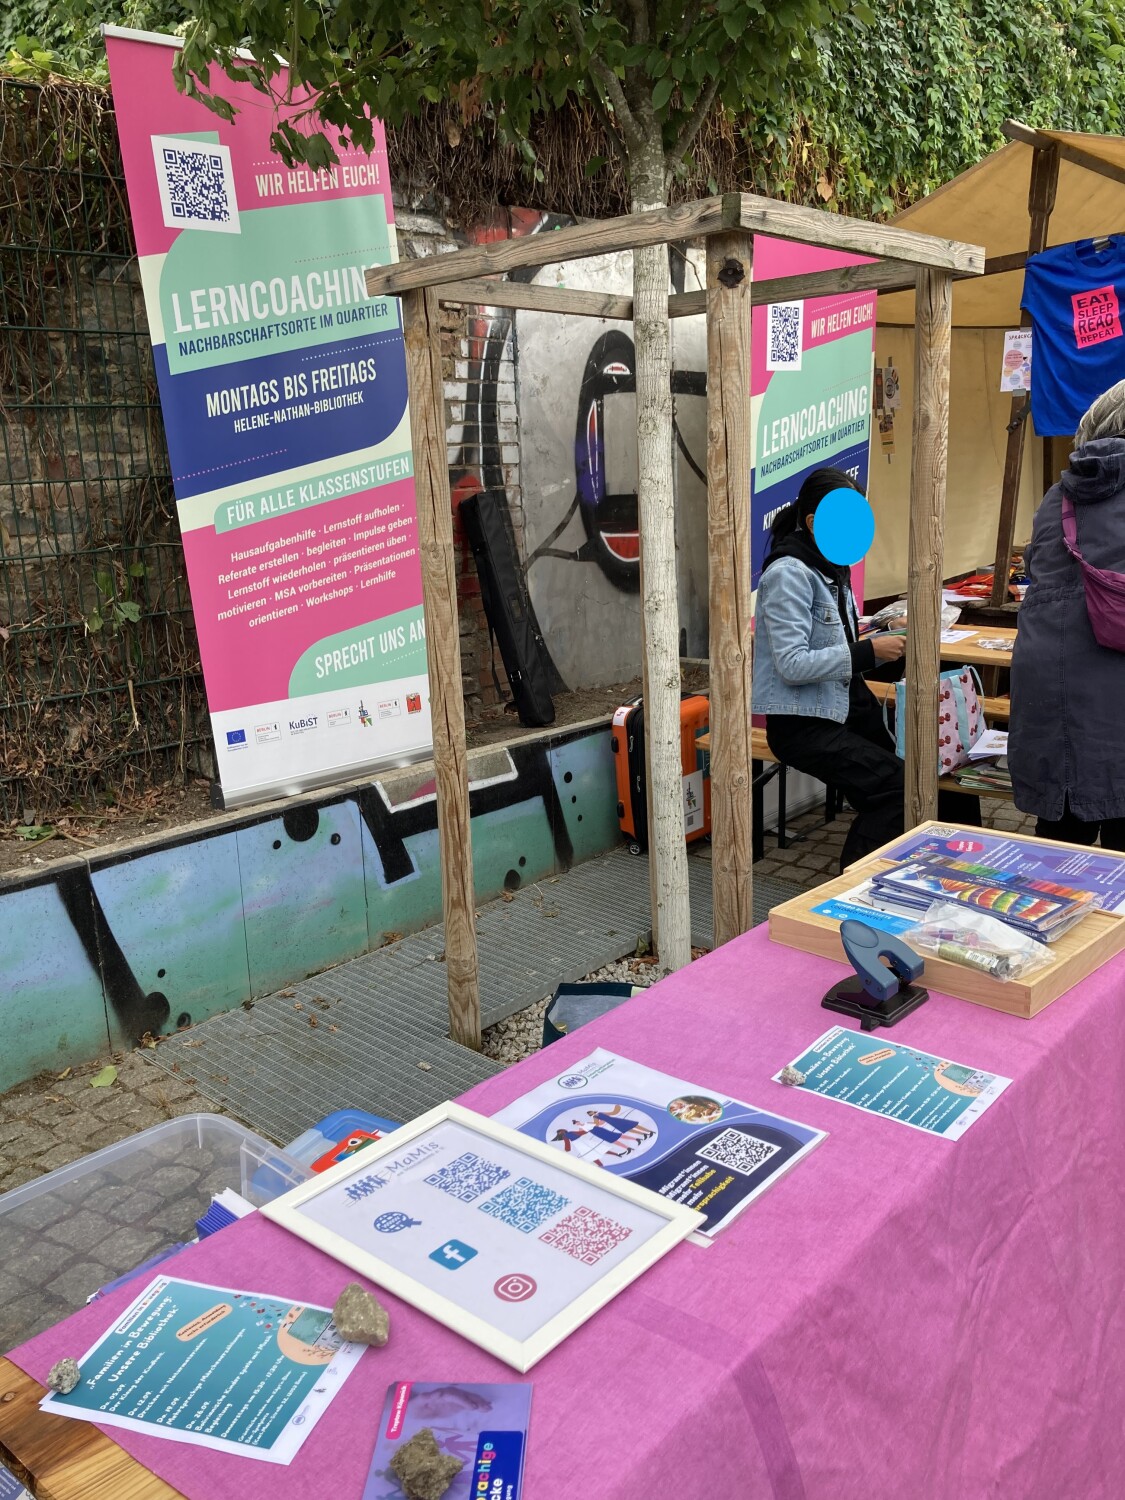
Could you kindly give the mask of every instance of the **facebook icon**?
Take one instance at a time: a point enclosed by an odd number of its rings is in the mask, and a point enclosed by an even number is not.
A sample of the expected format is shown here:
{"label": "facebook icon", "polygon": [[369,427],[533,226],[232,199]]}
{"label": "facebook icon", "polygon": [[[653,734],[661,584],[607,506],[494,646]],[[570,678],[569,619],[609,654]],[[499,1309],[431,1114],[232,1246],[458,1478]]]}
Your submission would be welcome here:
{"label": "facebook icon", "polygon": [[456,1239],[450,1239],[435,1251],[430,1253],[430,1259],[450,1270],[458,1269],[479,1253],[474,1248]]}

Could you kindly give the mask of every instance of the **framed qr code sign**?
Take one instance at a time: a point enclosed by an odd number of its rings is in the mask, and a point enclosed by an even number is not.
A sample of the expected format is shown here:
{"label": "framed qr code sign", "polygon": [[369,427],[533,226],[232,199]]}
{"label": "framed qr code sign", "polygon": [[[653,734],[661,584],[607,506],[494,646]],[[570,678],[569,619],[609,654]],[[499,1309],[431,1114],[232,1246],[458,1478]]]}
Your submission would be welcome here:
{"label": "framed qr code sign", "polygon": [[802,366],[804,320],[804,301],[769,303],[768,308],[766,369],[771,372],[786,371],[800,371]]}
{"label": "framed qr code sign", "polygon": [[702,1214],[581,1161],[564,1158],[549,1146],[454,1104],[443,1104],[264,1207],[261,1213],[522,1372],[527,1370],[702,1223]]}
{"label": "framed qr code sign", "polygon": [[191,229],[236,234],[241,233],[230,148],[220,143],[165,135],[152,135],[151,141],[164,226],[171,229]]}

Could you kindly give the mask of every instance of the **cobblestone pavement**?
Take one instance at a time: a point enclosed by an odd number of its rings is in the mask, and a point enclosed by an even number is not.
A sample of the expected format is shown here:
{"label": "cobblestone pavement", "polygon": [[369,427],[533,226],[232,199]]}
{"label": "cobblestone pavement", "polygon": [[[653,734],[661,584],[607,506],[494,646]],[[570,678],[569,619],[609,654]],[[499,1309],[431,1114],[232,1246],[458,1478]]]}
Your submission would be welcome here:
{"label": "cobblestone pavement", "polygon": [[[167,1119],[196,1112],[222,1112],[193,1088],[152,1068],[138,1051],[70,1069],[62,1076],[47,1073],[0,1096],[0,1193]],[[93,1089],[91,1079],[111,1060],[118,1067],[118,1077],[110,1087]]]}
{"label": "cobblestone pavement", "polygon": [[[224,1113],[218,1106],[189,1085],[152,1068],[138,1051],[67,1070],[65,1076],[47,1073],[0,1096],[0,1193],[164,1120],[193,1112]],[[790,831],[803,837],[781,851],[767,835],[765,858],[755,866],[755,874],[768,875],[810,888],[835,875],[848,825],[847,817],[825,826],[822,813],[815,810],[790,820]],[[993,804],[992,825],[1006,831],[1030,831],[1030,824],[1008,804]],[[118,1066],[118,1078],[109,1088],[93,1089],[90,1081],[108,1060]],[[0,1304],[3,1300],[2,1266],[0,1266]]]}

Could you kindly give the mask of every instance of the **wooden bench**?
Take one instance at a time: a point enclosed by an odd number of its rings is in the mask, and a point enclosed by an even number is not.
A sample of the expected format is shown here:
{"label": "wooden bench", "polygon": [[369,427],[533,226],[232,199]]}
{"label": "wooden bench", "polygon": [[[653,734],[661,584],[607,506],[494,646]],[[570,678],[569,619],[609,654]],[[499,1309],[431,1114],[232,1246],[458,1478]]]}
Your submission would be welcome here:
{"label": "wooden bench", "polygon": [[[938,789],[997,800],[1013,801],[1012,790],[1005,788],[964,788],[952,775],[939,778]],[[771,765],[781,765],[767,743],[765,728],[753,726],[751,732],[752,759]],[[786,847],[783,840],[785,804],[783,780],[779,786],[779,847]],[[696,738],[699,749],[710,751],[711,739],[709,732]],[[761,821],[758,805],[754,809],[755,841],[760,837],[758,831]],[[893,693],[893,684],[869,684],[873,690],[890,688]],[[1007,704],[1007,700],[999,699],[990,701]],[[884,696],[877,691],[876,696]]]}
{"label": "wooden bench", "polygon": [[[1006,696],[1000,697],[986,697],[982,700],[986,721],[997,720],[1007,722],[1010,716],[1010,698]],[[894,701],[896,683],[869,680],[868,686],[879,702],[883,704]]]}

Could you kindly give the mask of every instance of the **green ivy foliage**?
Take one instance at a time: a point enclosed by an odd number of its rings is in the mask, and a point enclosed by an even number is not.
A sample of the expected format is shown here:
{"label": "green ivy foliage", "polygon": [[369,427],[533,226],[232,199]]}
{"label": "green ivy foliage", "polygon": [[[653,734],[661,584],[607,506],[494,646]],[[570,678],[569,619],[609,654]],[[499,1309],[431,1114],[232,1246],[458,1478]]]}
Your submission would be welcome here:
{"label": "green ivy foliage", "polygon": [[[1125,133],[1125,12],[1122,0],[883,0],[878,7],[846,6],[834,16],[828,8],[796,52],[788,78],[783,67],[763,89],[760,77],[740,88],[733,69],[722,92],[731,127],[744,141],[746,175],[759,190],[808,197],[856,214],[885,214],[931,190],[1002,144],[1001,123],[1009,115],[1040,126],[1113,134]],[[11,0],[0,13],[0,58],[9,57],[8,70],[27,76],[52,72],[105,82],[104,52],[98,27],[104,21],[154,30],[178,30],[199,0]],[[665,107],[676,83],[696,86],[689,48],[659,80]],[[530,83],[523,97],[549,110],[555,102],[540,81]],[[329,14],[362,16],[363,0],[330,0]],[[319,6],[307,2],[294,8],[305,28],[317,26]],[[270,6],[273,0],[241,0],[245,14]],[[686,175],[699,177],[698,191],[713,187],[689,159]],[[621,45],[606,33],[607,48]]]}

